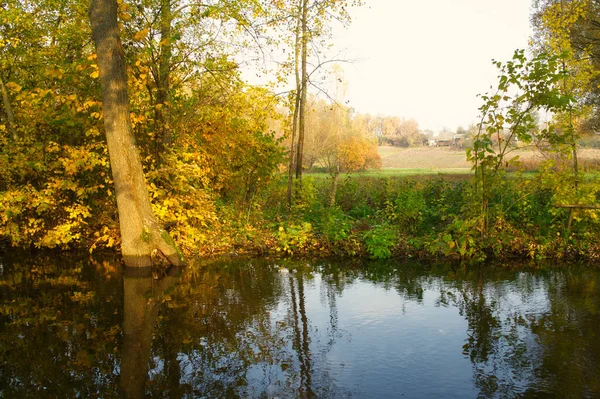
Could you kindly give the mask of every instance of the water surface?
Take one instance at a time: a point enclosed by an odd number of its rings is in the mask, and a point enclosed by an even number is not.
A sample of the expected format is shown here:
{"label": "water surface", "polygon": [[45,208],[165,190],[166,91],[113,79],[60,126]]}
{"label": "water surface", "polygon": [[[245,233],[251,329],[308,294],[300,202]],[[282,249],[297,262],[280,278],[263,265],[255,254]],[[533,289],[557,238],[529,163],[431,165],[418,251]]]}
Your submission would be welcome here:
{"label": "water surface", "polygon": [[0,397],[188,397],[354,397],[359,398],[594,397],[600,395],[600,273],[594,266],[576,265],[558,267],[542,266],[465,267],[453,264],[324,262],[296,262],[276,260],[217,260],[194,265],[165,277],[124,275],[121,265],[112,259],[84,260],[38,256],[34,259],[6,256],[0,260]]}

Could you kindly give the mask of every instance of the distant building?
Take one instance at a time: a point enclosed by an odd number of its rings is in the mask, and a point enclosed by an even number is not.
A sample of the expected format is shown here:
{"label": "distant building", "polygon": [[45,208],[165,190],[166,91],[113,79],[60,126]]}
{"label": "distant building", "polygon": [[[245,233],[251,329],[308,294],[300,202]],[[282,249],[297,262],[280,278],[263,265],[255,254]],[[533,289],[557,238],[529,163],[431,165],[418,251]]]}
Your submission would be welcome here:
{"label": "distant building", "polygon": [[453,135],[453,146],[454,146],[458,148],[464,148],[465,146],[466,138],[466,134],[460,133],[458,133]]}
{"label": "distant building", "polygon": [[444,140],[437,140],[437,147],[448,147],[453,145],[453,140],[451,139],[446,139]]}

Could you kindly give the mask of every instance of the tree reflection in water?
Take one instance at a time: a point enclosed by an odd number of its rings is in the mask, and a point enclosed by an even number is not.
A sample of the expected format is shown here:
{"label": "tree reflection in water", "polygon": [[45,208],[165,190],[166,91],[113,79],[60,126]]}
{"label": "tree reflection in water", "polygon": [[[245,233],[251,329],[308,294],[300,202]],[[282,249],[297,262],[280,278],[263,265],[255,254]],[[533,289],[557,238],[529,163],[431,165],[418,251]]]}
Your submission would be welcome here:
{"label": "tree reflection in water", "polygon": [[560,269],[547,269],[523,271],[498,269],[490,276],[489,270],[481,268],[466,270],[455,278],[457,290],[449,300],[457,307],[468,322],[468,333],[463,350],[473,363],[474,381],[480,392],[480,397],[594,397],[600,394],[600,343],[597,336],[600,331],[599,302],[600,298],[598,270],[579,267],[567,267]]}
{"label": "tree reflection in water", "polygon": [[[151,268],[125,268],[123,280],[124,301],[123,320],[123,340],[121,352],[120,379],[121,393],[124,398],[144,398],[148,376],[148,366],[153,339],[154,327],[160,304],[163,302],[165,294],[175,286],[180,271],[176,268],[170,268],[166,276],[159,279],[153,279]],[[178,377],[174,382],[178,382]]]}
{"label": "tree reflection in water", "polygon": [[298,290],[296,293],[295,284],[295,280],[291,275],[289,279],[290,295],[292,304],[293,330],[294,331],[293,348],[296,351],[300,365],[300,377],[301,379],[299,393],[300,397],[314,397],[311,385],[311,354],[309,348],[309,341],[308,320],[306,312],[303,276],[299,275],[297,278],[298,286]]}
{"label": "tree reflection in water", "polygon": [[[589,267],[528,268],[463,267],[459,265],[410,263],[339,264],[326,262],[313,266],[287,261],[212,261],[187,268],[177,282],[172,274],[161,280],[123,275],[119,264],[111,260],[67,260],[42,257],[3,259],[0,269],[0,397],[252,397],[328,397],[369,396],[354,380],[368,372],[363,367],[378,367],[397,378],[372,382],[392,395],[411,385],[415,396],[431,386],[418,387],[404,375],[412,368],[433,373],[445,366],[441,353],[429,353],[429,357],[389,356],[384,359],[353,358],[361,334],[372,330],[355,328],[375,319],[388,354],[400,345],[419,351],[419,334],[433,337],[430,325],[447,321],[421,319],[430,314],[454,316],[458,343],[455,354],[467,364],[467,378],[458,382],[457,396],[502,397],[593,397],[600,394],[600,272]],[[401,308],[390,308],[399,325],[370,308],[367,319],[348,304],[369,304],[372,298],[352,298],[358,291],[372,295],[383,292]],[[442,335],[435,347],[446,344]],[[406,329],[411,322],[417,330]]]}
{"label": "tree reflection in water", "polygon": [[0,397],[13,398],[100,397],[118,397],[118,371],[122,297],[120,276],[113,268],[112,260],[90,262],[72,257],[60,258],[39,255],[34,258],[4,256],[0,261],[0,358]]}

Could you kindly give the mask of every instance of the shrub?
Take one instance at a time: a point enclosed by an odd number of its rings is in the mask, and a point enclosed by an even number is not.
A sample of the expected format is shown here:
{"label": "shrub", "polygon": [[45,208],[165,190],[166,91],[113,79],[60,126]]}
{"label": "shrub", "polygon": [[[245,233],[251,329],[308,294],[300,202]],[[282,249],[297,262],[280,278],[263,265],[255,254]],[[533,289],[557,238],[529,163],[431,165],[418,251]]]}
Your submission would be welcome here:
{"label": "shrub", "polygon": [[397,239],[397,233],[388,223],[384,223],[376,225],[370,230],[364,233],[364,240],[367,251],[372,258],[379,259],[383,259],[390,258],[392,254],[391,250],[396,243]]}

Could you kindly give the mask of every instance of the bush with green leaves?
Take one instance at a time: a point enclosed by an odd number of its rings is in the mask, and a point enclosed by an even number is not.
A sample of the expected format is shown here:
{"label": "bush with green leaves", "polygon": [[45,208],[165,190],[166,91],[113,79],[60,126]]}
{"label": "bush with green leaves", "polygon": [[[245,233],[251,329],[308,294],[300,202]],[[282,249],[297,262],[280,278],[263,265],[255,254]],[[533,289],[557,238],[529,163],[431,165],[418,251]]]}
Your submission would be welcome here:
{"label": "bush with green leaves", "polygon": [[352,225],[351,222],[351,218],[347,215],[338,207],[328,207],[322,209],[316,213],[315,223],[318,231],[329,243],[335,244],[340,242],[349,238]]}
{"label": "bush with green leaves", "polygon": [[388,198],[385,202],[384,215],[385,219],[397,226],[401,231],[409,233],[416,233],[420,226],[425,209],[425,198],[424,200],[422,185],[413,180],[407,180],[392,197]]}
{"label": "bush with green leaves", "polygon": [[372,258],[379,259],[384,259],[392,257],[392,250],[398,239],[397,231],[388,223],[382,223],[372,227],[372,229],[364,233],[364,241],[367,251]]}

